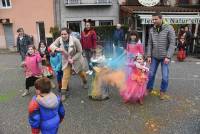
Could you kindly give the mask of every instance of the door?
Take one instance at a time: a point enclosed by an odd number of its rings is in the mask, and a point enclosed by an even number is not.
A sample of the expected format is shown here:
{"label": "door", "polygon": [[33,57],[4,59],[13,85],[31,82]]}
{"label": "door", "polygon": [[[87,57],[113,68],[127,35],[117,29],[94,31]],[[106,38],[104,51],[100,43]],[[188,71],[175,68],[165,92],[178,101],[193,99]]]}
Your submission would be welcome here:
{"label": "door", "polygon": [[37,28],[39,41],[44,41],[45,42],[46,41],[45,34],[45,29],[44,22],[37,22]]}
{"label": "door", "polygon": [[7,48],[10,48],[14,46],[14,39],[13,28],[12,24],[3,24],[4,32],[5,33],[5,37]]}

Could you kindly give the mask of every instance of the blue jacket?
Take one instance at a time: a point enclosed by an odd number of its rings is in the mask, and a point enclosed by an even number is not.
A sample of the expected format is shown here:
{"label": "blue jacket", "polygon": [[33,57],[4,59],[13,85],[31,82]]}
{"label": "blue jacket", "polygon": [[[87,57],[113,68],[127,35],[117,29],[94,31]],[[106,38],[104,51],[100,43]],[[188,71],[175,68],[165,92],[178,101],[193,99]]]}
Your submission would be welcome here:
{"label": "blue jacket", "polygon": [[53,57],[51,54],[50,58],[50,62],[52,69],[53,67],[54,72],[57,72],[62,70],[62,57],[61,53],[58,52],[57,51]]}
{"label": "blue jacket", "polygon": [[33,97],[29,105],[29,122],[32,129],[32,133],[37,134],[41,131],[42,134],[57,134],[60,122],[62,121],[65,115],[65,111],[62,103],[60,100],[60,98],[53,93],[50,93],[46,96],[42,97],[38,95]]}
{"label": "blue jacket", "polygon": [[114,41],[122,41],[120,42],[124,41],[124,33],[123,29],[116,29],[114,32],[113,37]]}

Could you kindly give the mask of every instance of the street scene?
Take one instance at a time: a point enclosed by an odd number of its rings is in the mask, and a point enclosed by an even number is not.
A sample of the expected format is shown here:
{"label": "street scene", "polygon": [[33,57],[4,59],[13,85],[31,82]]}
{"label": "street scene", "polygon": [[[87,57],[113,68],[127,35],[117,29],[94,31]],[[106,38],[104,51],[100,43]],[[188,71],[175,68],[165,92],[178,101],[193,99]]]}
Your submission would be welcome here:
{"label": "street scene", "polygon": [[[66,116],[59,129],[59,134],[100,134],[98,133],[105,134],[199,134],[200,128],[200,117],[199,119],[200,111],[200,73],[199,68],[200,64],[199,59],[193,58],[188,58],[188,61],[180,63],[175,61],[171,61],[170,77],[169,96],[168,100],[160,101],[157,95],[151,95],[145,98],[144,105],[140,106],[139,104],[124,104],[116,90],[111,90],[111,96],[109,100],[103,101],[91,101],[87,96],[87,90],[80,88],[79,80],[81,80],[74,75],[70,81],[70,97],[63,103],[66,109]],[[31,95],[24,98],[20,96],[24,87],[24,82],[23,69],[19,66],[20,58],[18,54],[1,54],[0,59],[1,59],[0,72],[1,76],[0,85],[1,85],[0,92],[0,103],[1,111],[0,115],[1,119],[0,126],[0,130],[1,134],[26,134],[30,133],[30,127],[28,123],[28,109],[27,107],[28,103],[34,94],[34,88],[31,88]],[[157,77],[156,83],[159,83],[161,77]],[[159,84],[156,84],[155,89],[159,89]]]}
{"label": "street scene", "polygon": [[200,0],[85,0],[44,0],[39,2],[30,0],[0,0],[0,110],[0,134],[200,134],[200,25]]}

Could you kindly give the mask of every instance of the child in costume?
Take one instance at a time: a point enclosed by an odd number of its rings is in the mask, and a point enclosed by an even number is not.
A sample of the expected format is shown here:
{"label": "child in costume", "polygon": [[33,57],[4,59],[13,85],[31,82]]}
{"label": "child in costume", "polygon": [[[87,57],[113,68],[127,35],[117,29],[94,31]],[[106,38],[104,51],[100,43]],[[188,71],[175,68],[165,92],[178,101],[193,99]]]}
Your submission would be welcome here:
{"label": "child in costume", "polygon": [[[137,53],[135,53],[135,45],[142,45],[140,40],[139,37],[138,33],[135,31],[131,31],[130,34],[130,36],[127,42],[127,47],[126,48],[128,60],[132,60],[133,56],[134,58]],[[144,50],[139,51],[142,53],[144,53],[142,51]],[[143,49],[143,47],[140,48]]]}
{"label": "child in costume", "polygon": [[59,125],[62,121],[64,119],[65,113],[64,107],[61,101],[60,102],[60,97],[56,96],[55,94],[51,92],[51,83],[49,79],[45,77],[38,79],[35,83],[36,95],[34,96],[29,104],[28,111],[29,109],[29,123],[31,127],[32,131],[32,134],[39,134],[41,130],[41,133],[43,134],[57,134],[58,132]]}
{"label": "child in costume", "polygon": [[62,54],[59,52],[55,52],[57,51],[53,52],[50,52],[50,63],[52,68],[53,68],[55,76],[56,75],[58,87],[60,92],[62,85],[61,87],[63,73],[62,68]]}
{"label": "child in costume", "polygon": [[23,97],[29,94],[29,88],[34,85],[34,82],[40,77],[42,77],[42,71],[40,66],[41,58],[40,54],[36,51],[35,46],[31,45],[28,46],[28,51],[23,62],[22,63],[22,67],[24,67],[25,76],[26,80],[25,84],[26,86],[26,88],[23,94],[22,95]]}
{"label": "child in costume", "polygon": [[143,100],[146,92],[146,87],[148,78],[147,73],[149,70],[150,69],[146,67],[146,62],[145,64],[143,55],[139,54],[137,54],[133,63],[128,63],[128,67],[129,65],[131,68],[131,72],[127,79],[125,87],[120,91],[120,95],[121,95],[123,100],[127,103],[128,102],[132,103],[135,102],[140,102],[138,103],[143,104]]}
{"label": "child in costume", "polygon": [[178,52],[177,57],[178,61],[184,61],[186,57],[186,50],[185,52],[186,48],[185,38],[186,37],[182,36],[181,35],[180,40],[178,44]]}
{"label": "child in costume", "polygon": [[49,63],[50,58],[49,53],[47,46],[45,42],[42,41],[39,43],[38,50],[42,59],[42,67],[41,65],[42,69],[43,75],[44,76],[49,78],[52,77],[53,73],[53,71]]}
{"label": "child in costume", "polygon": [[95,54],[93,56],[90,61],[90,68],[92,69],[92,73],[90,78],[91,82],[90,89],[89,87],[88,94],[89,98],[95,100],[102,100],[109,99],[109,87],[107,83],[103,80],[103,76],[109,72],[109,69],[105,67],[105,57],[102,53],[102,48],[98,47],[96,50]]}
{"label": "child in costume", "polygon": [[[126,50],[127,58],[127,62],[129,63],[133,62],[133,60],[135,57],[137,53],[144,53],[144,50],[143,45],[142,45],[140,40],[139,37],[138,33],[135,31],[131,31],[129,36],[128,38]],[[127,66],[126,67],[126,78],[128,78],[128,76],[131,72],[131,67]]]}
{"label": "child in costume", "polygon": [[42,41],[41,41],[38,46],[38,50],[42,59],[42,65],[45,66],[48,61],[49,63],[49,54],[46,43]]}

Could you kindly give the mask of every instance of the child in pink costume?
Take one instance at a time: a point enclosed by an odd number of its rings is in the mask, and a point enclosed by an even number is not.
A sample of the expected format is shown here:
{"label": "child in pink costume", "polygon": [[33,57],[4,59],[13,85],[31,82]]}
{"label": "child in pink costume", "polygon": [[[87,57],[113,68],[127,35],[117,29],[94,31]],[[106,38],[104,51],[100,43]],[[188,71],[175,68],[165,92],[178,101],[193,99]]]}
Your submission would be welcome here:
{"label": "child in pink costume", "polygon": [[39,52],[36,51],[35,46],[31,45],[29,45],[28,48],[27,55],[26,53],[25,59],[22,64],[22,67],[24,67],[25,76],[26,80],[25,84],[26,86],[26,88],[23,94],[22,95],[23,97],[29,94],[29,88],[34,85],[34,82],[43,75],[42,74],[42,73],[40,65],[41,61],[41,57],[39,53]]}
{"label": "child in pink costume", "polygon": [[125,103],[129,102],[131,103],[136,102],[140,102],[138,103],[143,104],[143,100],[146,92],[146,88],[148,77],[147,73],[149,70],[150,69],[146,67],[146,62],[145,64],[143,55],[139,54],[137,54],[135,58],[134,62],[130,63],[127,65],[131,67],[131,72],[127,79],[126,84],[126,86],[120,91],[120,95],[121,95]]}

